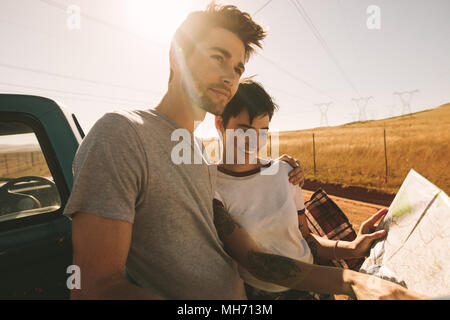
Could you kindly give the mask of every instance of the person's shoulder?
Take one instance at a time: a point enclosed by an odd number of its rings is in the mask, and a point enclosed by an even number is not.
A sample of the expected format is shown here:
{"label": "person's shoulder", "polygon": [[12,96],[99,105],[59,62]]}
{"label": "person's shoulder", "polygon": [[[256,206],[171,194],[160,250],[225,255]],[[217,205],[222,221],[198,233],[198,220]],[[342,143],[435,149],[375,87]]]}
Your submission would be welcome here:
{"label": "person's shoulder", "polygon": [[152,110],[115,110],[106,113],[98,120],[96,124],[102,126],[106,126],[110,128],[116,127],[119,132],[125,130],[139,132],[146,131],[149,129],[148,126],[152,127],[156,127],[158,123],[157,115],[150,112]]}
{"label": "person's shoulder", "polygon": [[115,141],[115,143],[119,143],[121,141],[129,141],[129,139],[136,139],[138,131],[136,125],[139,124],[139,117],[131,111],[122,110],[108,112],[98,119],[94,125],[89,131],[85,139],[99,139],[104,142],[107,141]]}
{"label": "person's shoulder", "polygon": [[288,162],[277,159],[276,160],[272,160],[272,165],[277,166],[279,166],[280,171],[286,172],[290,172],[293,168]]}
{"label": "person's shoulder", "polygon": [[[273,160],[274,159],[270,160],[270,166],[266,165],[262,167],[261,171],[261,175],[268,176],[272,176],[272,178],[280,179],[282,177],[288,177],[288,173],[292,170],[292,167],[287,163],[284,162],[286,161],[281,161],[277,159]],[[288,181],[287,178],[286,181]]]}
{"label": "person's shoulder", "polygon": [[128,123],[133,126],[138,126],[144,123],[144,116],[141,110],[115,110],[105,113],[105,114],[101,119],[106,122],[113,123]]}

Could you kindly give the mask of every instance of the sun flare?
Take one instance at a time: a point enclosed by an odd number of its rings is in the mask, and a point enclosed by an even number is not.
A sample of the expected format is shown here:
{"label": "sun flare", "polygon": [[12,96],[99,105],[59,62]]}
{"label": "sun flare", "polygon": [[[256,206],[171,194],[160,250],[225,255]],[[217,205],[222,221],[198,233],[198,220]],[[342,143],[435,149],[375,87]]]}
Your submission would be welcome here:
{"label": "sun flare", "polygon": [[177,28],[184,20],[189,12],[195,10],[191,1],[183,0],[168,0],[164,1],[144,0],[129,0],[129,6],[130,24],[139,32],[149,37],[158,42],[166,43],[170,40]]}

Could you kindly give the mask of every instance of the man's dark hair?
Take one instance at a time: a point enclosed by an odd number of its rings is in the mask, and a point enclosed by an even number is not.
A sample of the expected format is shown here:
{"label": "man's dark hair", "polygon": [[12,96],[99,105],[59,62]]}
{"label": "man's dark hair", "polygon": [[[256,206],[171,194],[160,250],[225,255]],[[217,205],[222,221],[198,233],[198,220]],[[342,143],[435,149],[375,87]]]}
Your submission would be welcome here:
{"label": "man's dark hair", "polygon": [[[180,49],[186,59],[190,56],[194,49],[196,44],[206,37],[209,31],[213,28],[223,28],[233,33],[243,42],[245,49],[245,62],[247,62],[254,50],[254,46],[262,47],[260,41],[265,38],[266,33],[261,26],[254,22],[248,13],[240,11],[236,6],[228,5],[218,5],[213,1],[207,7],[205,11],[197,11],[190,13],[183,23],[179,26],[174,35],[172,45],[176,45]],[[171,69],[169,83],[173,76],[173,72]]]}
{"label": "man's dark hair", "polygon": [[273,100],[272,97],[267,93],[261,84],[250,79],[245,79],[239,83],[237,92],[227,105],[222,115],[224,128],[231,117],[235,117],[243,111],[244,109],[248,111],[251,123],[255,117],[268,115],[270,121],[275,111],[279,109],[277,105]]}

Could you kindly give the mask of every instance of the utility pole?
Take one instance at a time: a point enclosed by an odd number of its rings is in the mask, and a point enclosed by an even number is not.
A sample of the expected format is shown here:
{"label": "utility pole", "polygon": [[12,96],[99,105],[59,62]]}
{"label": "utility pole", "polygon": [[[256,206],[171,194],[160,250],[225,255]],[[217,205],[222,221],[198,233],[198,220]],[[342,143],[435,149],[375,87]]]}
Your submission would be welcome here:
{"label": "utility pole", "polygon": [[327,103],[323,103],[315,104],[316,107],[318,107],[321,115],[320,126],[326,125],[324,126],[329,126],[328,121],[327,113],[329,108],[333,102],[329,102]]}
{"label": "utility pole", "polygon": [[400,92],[394,92],[394,96],[397,95],[398,95],[400,100],[402,104],[402,115],[409,114],[411,117],[412,112],[411,107],[411,101],[414,94],[419,92],[419,90],[415,90]]}
{"label": "utility pole", "polygon": [[352,100],[356,105],[359,110],[358,122],[359,121],[367,121],[366,108],[370,99],[374,99],[373,98],[371,95],[370,97],[366,97],[354,98]]}
{"label": "utility pole", "polygon": [[388,179],[388,163],[387,152],[386,135],[386,129],[385,127],[383,131],[384,139],[384,146],[385,164],[385,182],[387,185]]}
{"label": "utility pole", "polygon": [[315,136],[314,131],[312,135],[313,141],[313,155],[314,171],[314,176],[316,176],[316,155],[315,140]]}

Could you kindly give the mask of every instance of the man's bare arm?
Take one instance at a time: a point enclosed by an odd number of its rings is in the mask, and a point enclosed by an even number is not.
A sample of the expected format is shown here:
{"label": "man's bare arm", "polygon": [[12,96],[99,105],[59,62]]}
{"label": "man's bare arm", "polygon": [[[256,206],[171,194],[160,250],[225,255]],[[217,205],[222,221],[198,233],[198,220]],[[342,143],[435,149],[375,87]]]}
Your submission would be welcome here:
{"label": "man's bare arm", "polygon": [[396,284],[371,276],[350,270],[309,264],[281,256],[262,252],[254,241],[246,231],[236,223],[224,208],[215,201],[214,206],[214,222],[220,238],[224,244],[227,251],[233,258],[257,278],[283,286],[299,290],[312,291],[322,293],[340,293],[361,299],[416,299],[425,298],[424,296],[411,292]]}
{"label": "man's bare arm", "polygon": [[[344,282],[343,274],[344,270],[340,269],[321,266],[306,263],[281,256],[262,252],[254,241],[246,231],[235,222],[226,210],[215,202],[214,207],[214,222],[220,238],[224,244],[227,251],[233,258],[257,278],[280,285],[295,289],[327,293],[342,293],[352,295],[351,287]],[[317,281],[314,279],[327,277],[327,281]]]}
{"label": "man's bare arm", "polygon": [[132,229],[132,224],[128,222],[114,219],[103,218],[89,213],[78,213],[73,216],[72,223],[73,263],[80,267],[81,279],[81,289],[73,289],[71,292],[71,299],[161,299],[157,295],[147,290],[131,284],[126,278],[124,272],[125,265],[128,254],[131,241]]}

